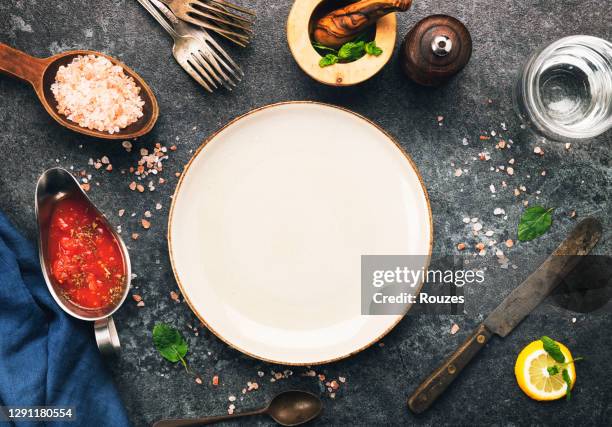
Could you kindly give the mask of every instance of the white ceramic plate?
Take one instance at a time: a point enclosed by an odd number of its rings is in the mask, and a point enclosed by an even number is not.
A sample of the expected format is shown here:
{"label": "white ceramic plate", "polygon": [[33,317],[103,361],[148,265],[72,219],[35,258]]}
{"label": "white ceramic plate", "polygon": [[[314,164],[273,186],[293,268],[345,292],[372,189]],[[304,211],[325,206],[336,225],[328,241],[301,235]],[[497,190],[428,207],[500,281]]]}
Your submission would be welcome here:
{"label": "white ceramic plate", "polygon": [[195,313],[214,334],[233,347],[253,357],[276,363],[305,365],[330,362],[356,353],[380,339],[401,319],[401,315],[365,316],[360,315],[360,255],[365,254],[430,254],[432,242],[431,212],[426,192],[414,163],[383,130],[357,114],[334,106],[309,102],[294,102],[271,105],[255,110],[231,122],[203,144],[185,169],[175,193],[169,221],[169,249],[175,275],[184,296]]}

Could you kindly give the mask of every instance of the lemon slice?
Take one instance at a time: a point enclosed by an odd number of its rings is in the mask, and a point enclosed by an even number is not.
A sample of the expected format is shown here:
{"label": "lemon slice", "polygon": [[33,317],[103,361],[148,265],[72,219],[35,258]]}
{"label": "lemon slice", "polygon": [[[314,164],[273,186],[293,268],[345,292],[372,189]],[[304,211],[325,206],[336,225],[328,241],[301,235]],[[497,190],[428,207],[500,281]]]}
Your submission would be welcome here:
{"label": "lemon slice", "polygon": [[[555,361],[544,349],[542,341],[538,340],[529,344],[520,352],[515,365],[515,374],[519,387],[530,397],[535,400],[543,401],[554,400],[564,397],[566,395],[567,385],[563,379],[561,372],[566,368],[571,380],[572,389],[576,379],[576,375],[574,363],[563,366]],[[568,348],[562,344],[557,342],[567,362],[573,360],[572,356]],[[547,367],[558,366],[559,373],[553,376],[549,375]]]}

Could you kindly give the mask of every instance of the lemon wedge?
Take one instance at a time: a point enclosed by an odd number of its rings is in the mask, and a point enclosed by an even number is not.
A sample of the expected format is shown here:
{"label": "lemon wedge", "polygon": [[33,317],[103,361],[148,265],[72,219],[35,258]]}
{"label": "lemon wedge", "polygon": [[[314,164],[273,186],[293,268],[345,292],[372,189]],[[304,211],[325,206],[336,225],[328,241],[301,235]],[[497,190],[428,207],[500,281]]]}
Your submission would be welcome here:
{"label": "lemon wedge", "polygon": [[[563,369],[567,369],[571,382],[572,388],[575,383],[576,377],[575,367],[573,362],[566,365],[559,364],[545,351],[541,339],[528,344],[520,353],[515,364],[515,374],[519,387],[530,397],[535,400],[544,401],[555,400],[566,396],[567,386],[564,380],[561,373]],[[572,361],[573,359],[569,349],[562,344],[557,342],[566,361]],[[559,374],[551,376],[549,373],[547,367],[557,366]]]}

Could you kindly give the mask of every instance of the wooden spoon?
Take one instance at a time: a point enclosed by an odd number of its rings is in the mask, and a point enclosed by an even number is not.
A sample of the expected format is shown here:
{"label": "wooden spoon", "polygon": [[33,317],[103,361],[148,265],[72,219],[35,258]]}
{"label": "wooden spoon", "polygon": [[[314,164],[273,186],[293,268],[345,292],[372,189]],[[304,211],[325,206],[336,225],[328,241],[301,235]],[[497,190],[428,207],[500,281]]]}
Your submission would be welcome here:
{"label": "wooden spoon", "polygon": [[[32,85],[42,104],[50,115],[61,125],[74,131],[90,136],[109,139],[129,139],[141,136],[149,132],[153,127],[158,117],[159,109],[157,101],[151,89],[138,74],[117,59],[96,51],[80,50],[67,51],[47,58],[36,58],[4,44],[0,43],[0,71],[9,75],[28,82]],[[134,79],[136,83],[141,89],[140,95],[145,103],[143,107],[143,116],[135,122],[115,133],[111,134],[107,132],[90,129],[80,126],[59,113],[57,109],[57,103],[51,90],[51,86],[55,79],[56,74],[60,66],[69,64],[76,56],[89,54],[105,57],[114,64],[122,67],[125,73]]]}

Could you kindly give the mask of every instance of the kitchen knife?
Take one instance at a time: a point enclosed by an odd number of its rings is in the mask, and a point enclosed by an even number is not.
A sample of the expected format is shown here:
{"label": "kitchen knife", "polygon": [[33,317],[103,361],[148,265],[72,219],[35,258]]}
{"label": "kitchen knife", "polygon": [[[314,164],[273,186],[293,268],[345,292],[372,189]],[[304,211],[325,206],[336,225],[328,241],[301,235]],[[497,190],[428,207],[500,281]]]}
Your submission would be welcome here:
{"label": "kitchen knife", "polygon": [[580,261],[580,257],[588,254],[601,237],[602,231],[601,223],[597,219],[587,218],[582,221],[574,228],[570,234],[544,263],[502,301],[476,329],[456,351],[418,387],[408,399],[408,407],[415,413],[420,413],[426,410],[443,392],[452,382],[473,357],[479,352],[494,334],[503,337],[507,336],[518,324],[550,294],[561,281]]}

